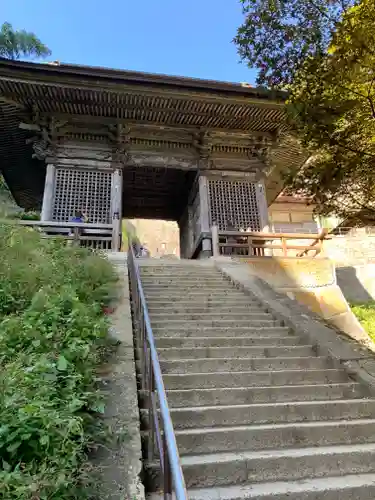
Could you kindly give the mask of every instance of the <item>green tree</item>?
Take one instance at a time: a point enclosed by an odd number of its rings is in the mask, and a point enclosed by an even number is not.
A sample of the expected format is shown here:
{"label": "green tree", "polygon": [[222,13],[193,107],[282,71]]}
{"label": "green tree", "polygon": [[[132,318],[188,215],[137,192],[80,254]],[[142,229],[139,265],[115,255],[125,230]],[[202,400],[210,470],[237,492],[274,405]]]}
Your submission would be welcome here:
{"label": "green tree", "polygon": [[272,87],[289,89],[288,108],[297,132],[303,145],[312,156],[301,171],[286,176],[286,182],[292,191],[301,192],[310,197],[322,214],[334,214],[342,218],[354,217],[363,221],[375,221],[375,39],[373,27],[375,8],[374,0],[363,0],[354,6],[352,0],[244,0],[245,23],[239,29],[236,39],[241,57],[251,66],[259,67],[258,83]]}
{"label": "green tree", "polygon": [[2,24],[0,31],[0,56],[9,59],[19,59],[22,57],[34,57],[38,58],[45,57],[51,54],[50,49],[40,41],[40,40],[34,33],[23,30],[14,30],[10,23],[6,22]]}

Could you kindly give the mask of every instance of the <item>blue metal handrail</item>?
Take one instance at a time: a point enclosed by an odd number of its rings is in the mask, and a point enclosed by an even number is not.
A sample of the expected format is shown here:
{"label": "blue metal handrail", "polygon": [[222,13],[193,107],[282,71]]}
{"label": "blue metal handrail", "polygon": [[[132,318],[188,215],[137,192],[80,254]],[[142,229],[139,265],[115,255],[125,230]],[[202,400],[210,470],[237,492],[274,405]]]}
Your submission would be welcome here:
{"label": "blue metal handrail", "polygon": [[[174,491],[176,500],[187,500],[188,498],[177,445],[169,408],[161,370],[147,307],[140,276],[139,267],[135,255],[131,239],[129,239],[128,264],[134,319],[141,346],[142,388],[148,391],[149,433],[149,459],[152,460],[156,441],[159,454],[161,470],[163,475],[164,491],[164,498],[170,500]],[[159,406],[162,428],[160,428],[157,402]]]}

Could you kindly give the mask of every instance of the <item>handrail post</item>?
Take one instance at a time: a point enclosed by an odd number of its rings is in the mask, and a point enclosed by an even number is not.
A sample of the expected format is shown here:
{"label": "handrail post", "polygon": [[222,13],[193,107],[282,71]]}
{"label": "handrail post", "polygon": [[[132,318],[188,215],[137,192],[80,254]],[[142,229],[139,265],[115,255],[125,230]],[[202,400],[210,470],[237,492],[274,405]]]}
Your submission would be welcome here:
{"label": "handrail post", "polygon": [[212,244],[212,253],[214,258],[220,256],[219,241],[218,227],[215,223],[211,228]]}
{"label": "handrail post", "polygon": [[164,465],[164,500],[171,500],[172,496],[172,490],[173,484],[172,486],[171,467],[167,446],[167,442],[166,437],[164,432],[163,439],[163,443]]}

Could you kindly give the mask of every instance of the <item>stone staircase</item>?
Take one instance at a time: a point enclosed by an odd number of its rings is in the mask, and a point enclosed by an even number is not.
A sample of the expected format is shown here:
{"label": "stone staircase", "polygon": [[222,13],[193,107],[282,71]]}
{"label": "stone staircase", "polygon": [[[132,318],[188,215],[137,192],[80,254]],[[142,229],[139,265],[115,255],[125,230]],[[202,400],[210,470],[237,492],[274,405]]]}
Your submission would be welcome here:
{"label": "stone staircase", "polygon": [[[334,361],[322,356],[300,336],[278,322],[270,311],[226,280],[211,264],[191,261],[169,262],[140,260],[142,281],[147,301],[188,491],[190,499],[325,500],[373,500],[375,496],[375,400],[365,387],[351,379]],[[150,498],[160,499],[157,463],[147,463]],[[148,426],[146,410],[142,410],[142,394],[140,394],[141,414],[144,429]]]}

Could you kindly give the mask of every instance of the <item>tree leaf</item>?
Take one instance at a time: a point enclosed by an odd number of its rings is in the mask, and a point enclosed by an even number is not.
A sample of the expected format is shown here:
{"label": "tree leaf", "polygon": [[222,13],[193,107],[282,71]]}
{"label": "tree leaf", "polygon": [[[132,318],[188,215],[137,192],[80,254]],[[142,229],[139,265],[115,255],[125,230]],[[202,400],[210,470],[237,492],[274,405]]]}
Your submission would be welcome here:
{"label": "tree leaf", "polygon": [[68,363],[66,359],[63,355],[60,355],[58,358],[57,365],[57,369],[60,371],[66,371],[68,366]]}

